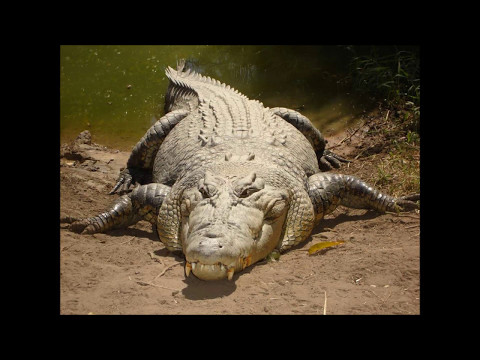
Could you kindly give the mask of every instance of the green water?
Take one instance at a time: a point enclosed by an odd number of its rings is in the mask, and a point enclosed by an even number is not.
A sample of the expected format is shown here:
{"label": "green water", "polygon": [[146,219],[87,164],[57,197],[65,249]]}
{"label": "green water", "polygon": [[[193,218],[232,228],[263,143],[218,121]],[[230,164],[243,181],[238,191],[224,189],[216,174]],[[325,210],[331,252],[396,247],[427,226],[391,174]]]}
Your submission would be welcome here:
{"label": "green water", "polygon": [[94,142],[123,150],[130,150],[157,118],[163,115],[164,97],[168,83],[164,71],[167,66],[175,67],[178,59],[187,58],[202,74],[212,77],[233,87],[250,98],[259,100],[269,107],[280,106],[299,110],[327,135],[337,132],[352,123],[365,109],[364,102],[351,94],[342,84],[348,59],[345,48],[335,46],[228,46],[172,45],[152,46],[134,45],[130,46],[98,45],[66,45],[60,47],[60,134],[62,143],[73,140],[80,132],[87,129],[91,132]]}

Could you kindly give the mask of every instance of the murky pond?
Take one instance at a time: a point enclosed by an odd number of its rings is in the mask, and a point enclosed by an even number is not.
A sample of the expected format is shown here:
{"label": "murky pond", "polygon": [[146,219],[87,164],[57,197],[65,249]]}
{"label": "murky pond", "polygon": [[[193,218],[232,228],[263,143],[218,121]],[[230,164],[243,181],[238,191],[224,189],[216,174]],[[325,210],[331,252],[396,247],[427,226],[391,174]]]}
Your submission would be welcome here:
{"label": "murky pond", "polygon": [[88,129],[92,134],[94,142],[123,150],[130,150],[157,118],[163,115],[164,97],[168,83],[164,71],[167,66],[175,67],[178,59],[186,58],[204,75],[212,77],[233,87],[250,98],[259,100],[269,107],[279,106],[296,109],[306,116],[327,135],[337,132],[354,121],[365,109],[365,102],[352,94],[342,83],[348,57],[344,48],[337,46],[218,46],[196,46],[174,45],[150,46],[136,45],[128,46],[103,45],[62,45],[60,49],[60,134],[62,143],[74,139],[81,131]]}

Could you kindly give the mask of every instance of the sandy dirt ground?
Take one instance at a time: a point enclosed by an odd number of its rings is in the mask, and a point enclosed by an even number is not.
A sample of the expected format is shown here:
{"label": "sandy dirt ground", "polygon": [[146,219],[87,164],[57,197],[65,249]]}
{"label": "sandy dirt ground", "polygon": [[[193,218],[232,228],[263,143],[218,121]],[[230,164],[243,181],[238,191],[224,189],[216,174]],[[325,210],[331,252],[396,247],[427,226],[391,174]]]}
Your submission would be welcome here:
{"label": "sandy dirt ground", "polygon": [[[68,217],[82,218],[95,215],[107,209],[117,195],[108,195],[121,168],[125,166],[129,153],[103,147],[81,139],[77,142],[61,145],[60,170],[60,314],[310,314],[314,315],[357,314],[420,314],[420,211],[397,214],[379,214],[372,211],[348,209],[340,207],[321,222],[303,244],[284,254],[276,261],[263,261],[235,274],[232,281],[225,280],[210,282],[203,281],[191,275],[186,279],[184,271],[185,260],[182,256],[169,253],[153,231],[149,223],[142,221],[127,229],[114,231],[104,234],[80,235],[69,230]],[[359,159],[337,171],[361,176],[372,171],[374,165],[367,159]],[[308,249],[318,242],[344,240],[342,245],[330,248],[314,255],[308,255]],[[358,149],[348,140],[334,151],[351,158]],[[340,134],[328,144],[343,138],[344,134]]]}

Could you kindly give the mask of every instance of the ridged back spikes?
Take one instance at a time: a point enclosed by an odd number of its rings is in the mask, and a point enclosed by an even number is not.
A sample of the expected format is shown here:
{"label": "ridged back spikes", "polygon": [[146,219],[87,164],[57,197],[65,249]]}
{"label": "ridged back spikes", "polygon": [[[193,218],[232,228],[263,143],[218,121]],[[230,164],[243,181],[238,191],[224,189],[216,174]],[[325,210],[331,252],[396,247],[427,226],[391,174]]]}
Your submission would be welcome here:
{"label": "ridged back spikes", "polygon": [[[194,91],[198,93],[199,88],[206,87],[213,85],[229,91],[245,99],[249,99],[243,94],[226,84],[219,81],[208,76],[204,76],[190,68],[189,67],[185,68],[185,64],[179,63],[176,70],[169,66],[166,68],[165,72],[167,77],[174,85],[189,89]],[[197,94],[200,96],[202,94]]]}
{"label": "ridged back spikes", "polygon": [[[263,123],[263,104],[255,100],[250,100],[244,95],[237,90],[219,81],[208,76],[204,76],[187,66],[184,61],[180,61],[177,65],[177,70],[167,66],[166,74],[174,88],[178,86],[178,90],[190,91],[195,93],[199,103],[198,110],[201,114],[203,126],[199,137],[203,143],[210,143],[209,139],[215,137],[231,136],[243,138],[251,136],[257,133],[261,123]],[[217,143],[213,140],[212,144]]]}

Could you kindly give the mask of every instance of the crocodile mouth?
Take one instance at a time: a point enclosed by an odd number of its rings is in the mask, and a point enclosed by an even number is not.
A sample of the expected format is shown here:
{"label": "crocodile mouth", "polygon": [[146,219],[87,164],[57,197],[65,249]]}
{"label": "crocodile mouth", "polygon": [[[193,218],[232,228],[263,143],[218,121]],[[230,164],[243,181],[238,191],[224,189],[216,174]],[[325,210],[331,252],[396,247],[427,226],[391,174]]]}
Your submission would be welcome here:
{"label": "crocodile mouth", "polygon": [[191,272],[198,278],[202,280],[218,280],[226,278],[231,281],[235,272],[236,271],[240,271],[244,269],[252,263],[252,259],[251,255],[246,257],[240,258],[235,262],[228,265],[224,264],[221,262],[217,262],[213,264],[206,264],[199,261],[192,261],[186,260],[185,269],[185,274],[187,278]]}

